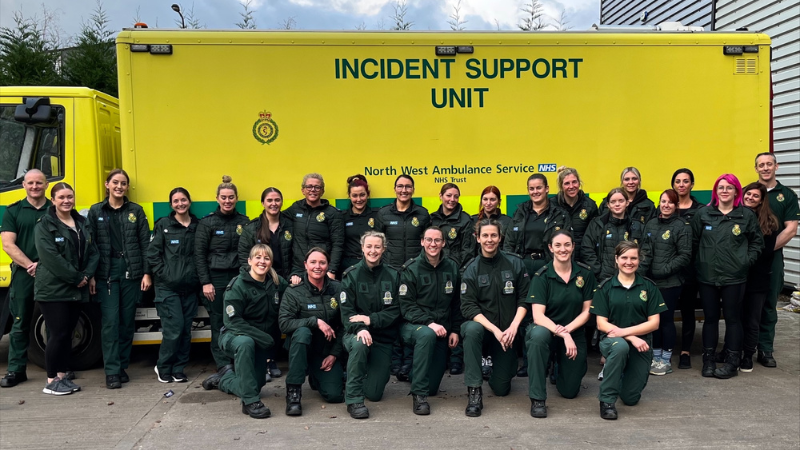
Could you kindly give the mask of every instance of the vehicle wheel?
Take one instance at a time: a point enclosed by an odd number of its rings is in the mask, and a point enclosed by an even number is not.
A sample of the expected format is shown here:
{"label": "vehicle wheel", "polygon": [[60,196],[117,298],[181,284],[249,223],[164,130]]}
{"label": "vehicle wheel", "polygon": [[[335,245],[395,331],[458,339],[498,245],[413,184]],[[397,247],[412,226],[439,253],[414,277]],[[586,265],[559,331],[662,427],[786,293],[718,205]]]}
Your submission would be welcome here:
{"label": "vehicle wheel", "polygon": [[[70,369],[78,371],[85,370],[93,367],[102,360],[101,333],[99,311],[96,304],[84,303],[80,307],[80,314],[73,334],[72,345],[73,354],[70,360]],[[43,368],[45,367],[45,351],[47,336],[45,322],[38,303],[34,307],[31,329],[30,344],[28,352],[29,361]]]}

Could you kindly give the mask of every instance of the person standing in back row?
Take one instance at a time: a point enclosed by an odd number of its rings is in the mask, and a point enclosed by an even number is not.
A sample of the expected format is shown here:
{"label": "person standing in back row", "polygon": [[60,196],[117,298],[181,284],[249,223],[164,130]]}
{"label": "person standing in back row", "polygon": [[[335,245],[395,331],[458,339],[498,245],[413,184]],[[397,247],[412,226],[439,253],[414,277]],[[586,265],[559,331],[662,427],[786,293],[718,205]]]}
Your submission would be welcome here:
{"label": "person standing in back row", "polygon": [[341,263],[344,245],[344,230],[341,212],[322,197],[325,191],[325,184],[322,176],[317,173],[309,173],[303,177],[301,188],[304,198],[296,202],[283,212],[293,223],[293,265],[291,275],[301,278],[305,272],[304,265],[305,256],[311,248],[316,247],[324,248],[330,255],[330,259],[327,276],[331,279],[335,279]]}
{"label": "person standing in back row", "polygon": [[357,174],[347,178],[348,194],[350,202],[349,207],[342,211],[345,232],[343,257],[340,272],[356,264],[363,259],[360,240],[363,233],[375,229],[377,210],[369,206],[370,192],[365,175]]}
{"label": "person standing in back row", "polygon": [[22,185],[26,193],[26,198],[11,204],[3,215],[0,233],[3,249],[12,261],[12,277],[9,295],[9,311],[14,320],[9,335],[8,373],[0,380],[0,387],[12,387],[27,380],[27,352],[30,341],[30,326],[34,305],[34,278],[38,264],[38,254],[36,250],[34,238],[34,228],[37,222],[47,211],[52,204],[46,195],[48,183],[44,174],[35,168],[24,174]]}
{"label": "person standing in back row", "polygon": [[228,283],[239,274],[238,247],[240,237],[249,221],[247,216],[236,211],[236,205],[238,201],[238,191],[230,176],[225,175],[217,189],[218,208],[199,221],[195,238],[195,262],[202,289],[204,304],[208,312],[211,325],[211,352],[218,370],[232,363],[232,359],[220,347],[219,340],[220,330],[223,325],[223,296]]}
{"label": "person standing in back row", "polygon": [[163,329],[158,361],[154,369],[159,382],[165,383],[176,382],[189,382],[184,370],[189,361],[191,342],[191,330],[193,320],[197,314],[200,285],[194,256],[195,246],[195,236],[199,220],[190,212],[191,200],[189,192],[180,186],[169,192],[170,205],[173,210],[169,215],[158,220],[154,225],[153,236],[146,254],[154,276],[155,290],[155,304]]}
{"label": "person standing in back row", "polygon": [[576,169],[563,166],[558,169],[558,187],[557,204],[568,213],[574,238],[573,257],[576,261],[582,261],[581,254],[581,244],[585,233],[593,219],[598,216],[598,210],[597,205],[582,189],[582,182]]}
{"label": "person standing in back row", "polygon": [[768,197],[771,210],[778,217],[779,227],[774,250],[770,287],[762,312],[758,344],[758,360],[764,367],[777,367],[773,354],[774,348],[775,327],[777,323],[777,302],[778,294],[782,291],[784,283],[784,268],[783,249],[797,233],[800,216],[800,208],[798,204],[798,196],[792,189],[788,188],[776,180],[776,173],[779,167],[776,156],[771,153],[761,153],[756,158],[755,168],[759,176],[758,182],[766,186],[768,191]]}
{"label": "person standing in back row", "polygon": [[469,215],[464,212],[459,202],[460,191],[457,185],[452,183],[447,183],[442,186],[439,197],[441,201],[439,209],[431,214],[431,224],[440,228],[444,234],[446,244],[444,248],[444,255],[454,261],[460,269],[474,256],[476,244],[472,221]]}
{"label": "person standing in back row", "polygon": [[[656,208],[654,202],[648,198],[647,193],[644,189],[641,189],[641,176],[639,170],[635,167],[626,167],[622,172],[620,179],[621,181],[621,187],[626,196],[627,204],[626,212],[632,221],[637,221],[644,225],[652,218],[656,216]],[[599,213],[601,215],[607,211],[609,198],[608,196],[601,204],[599,208]]]}
{"label": "person standing in back row", "polygon": [[141,206],[128,200],[127,195],[130,183],[128,175],[122,168],[110,171],[105,184],[107,197],[104,201],[91,206],[87,217],[86,228],[97,246],[100,258],[95,276],[89,283],[89,291],[100,304],[102,329],[101,336],[107,389],[121,388],[121,383],[126,383],[130,380],[125,370],[129,364],[135,326],[136,305],[141,302],[143,292],[151,288],[150,268],[145,256],[150,240],[150,230],[147,218]]}

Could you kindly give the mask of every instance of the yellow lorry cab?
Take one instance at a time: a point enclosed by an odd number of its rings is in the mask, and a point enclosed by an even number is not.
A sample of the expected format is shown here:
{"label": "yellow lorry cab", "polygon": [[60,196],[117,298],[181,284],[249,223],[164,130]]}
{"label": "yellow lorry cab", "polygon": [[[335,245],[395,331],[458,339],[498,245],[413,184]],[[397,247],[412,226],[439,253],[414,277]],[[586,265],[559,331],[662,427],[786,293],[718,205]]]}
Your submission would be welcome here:
{"label": "yellow lorry cab", "polygon": [[[619,185],[622,168],[635,165],[642,173],[642,186],[656,203],[677,168],[688,167],[695,173],[695,197],[707,203],[714,180],[722,173],[735,173],[743,182],[754,178],[753,156],[770,149],[770,37],[750,32],[643,31],[625,32],[339,32],[124,29],[117,38],[120,101],[85,88],[0,87],[0,210],[25,196],[19,181],[29,167],[43,168],[51,181],[64,180],[75,186],[80,210],[104,197],[103,181],[111,168],[123,167],[131,177],[130,198],[143,206],[152,223],[169,213],[168,191],[179,185],[191,191],[194,212],[199,218],[216,208],[215,192],[223,174],[231,176],[239,191],[238,210],[254,218],[261,212],[260,193],[270,185],[283,190],[285,208],[301,197],[302,175],[316,171],[325,177],[325,197],[341,209],[348,207],[346,177],[361,172],[369,180],[372,206],[382,206],[394,200],[393,179],[408,173],[415,178],[417,201],[432,211],[438,209],[440,185],[451,181],[460,187],[465,212],[478,213],[480,191],[492,184],[503,192],[502,209],[510,215],[527,197],[526,180],[532,173],[544,173],[556,194],[556,169],[562,165],[578,168],[586,191],[598,204],[610,189]],[[51,118],[36,124],[14,120],[16,107],[40,98],[49,101]],[[136,343],[159,343],[154,307],[139,309]],[[10,260],[4,252],[0,258],[0,287],[8,286]],[[208,331],[197,331],[195,340],[207,339]]]}

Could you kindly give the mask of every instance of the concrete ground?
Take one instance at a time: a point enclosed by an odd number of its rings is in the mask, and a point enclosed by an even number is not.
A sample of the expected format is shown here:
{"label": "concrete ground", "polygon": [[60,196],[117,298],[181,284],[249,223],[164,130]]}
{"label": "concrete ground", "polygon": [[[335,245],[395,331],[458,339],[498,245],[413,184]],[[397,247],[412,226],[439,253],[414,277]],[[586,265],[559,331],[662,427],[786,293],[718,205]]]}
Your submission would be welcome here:
{"label": "concrete ground", "polygon": [[[55,397],[41,393],[46,374],[39,367],[28,368],[29,381],[12,388],[0,389],[0,449],[68,448],[93,449],[190,449],[221,448],[395,448],[480,449],[574,448],[800,448],[800,314],[780,311],[775,355],[779,366],[771,370],[756,364],[754,372],[728,380],[701,378],[699,356],[700,324],[697,331],[692,370],[678,370],[664,377],[651,376],[639,406],[627,407],[618,402],[619,418],[616,422],[600,420],[597,400],[599,355],[589,354],[589,371],[583,381],[584,389],[576,400],[563,400],[549,383],[548,419],[530,418],[526,379],[514,378],[511,395],[504,398],[494,397],[486,386],[482,418],[465,418],[466,394],[462,376],[445,375],[439,396],[430,399],[432,414],[424,418],[412,414],[408,384],[391,380],[381,403],[368,403],[370,419],[357,421],[350,418],[343,404],[324,404],[317,393],[304,386],[303,417],[284,416],[285,378],[275,379],[262,390],[263,399],[274,415],[267,420],[254,420],[241,413],[238,399],[218,391],[204,391],[199,384],[214,368],[206,345],[197,345],[187,372],[191,382],[182,384],[159,384],[153,371],[158,349],[137,347],[129,371],[132,381],[119,390],[106,390],[102,369],[80,372],[76,381],[84,390],[71,396]],[[0,340],[0,370],[5,374],[9,339]],[[175,395],[167,399],[163,393],[173,389]]]}

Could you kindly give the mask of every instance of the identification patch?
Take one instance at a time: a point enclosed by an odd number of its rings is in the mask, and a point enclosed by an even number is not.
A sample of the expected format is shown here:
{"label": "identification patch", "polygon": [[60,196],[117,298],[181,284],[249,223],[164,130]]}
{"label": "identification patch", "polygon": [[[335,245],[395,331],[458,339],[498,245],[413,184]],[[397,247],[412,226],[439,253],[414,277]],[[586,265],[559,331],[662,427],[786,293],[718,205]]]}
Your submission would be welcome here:
{"label": "identification patch", "polygon": [[104,218],[102,217],[98,217],[97,220],[99,222],[103,222],[104,220]]}
{"label": "identification patch", "polygon": [[513,231],[519,231],[519,227],[517,226],[518,227],[513,227]]}
{"label": "identification patch", "polygon": [[338,303],[335,298],[336,297],[332,297],[330,300],[330,307],[333,309],[337,309],[338,307]]}
{"label": "identification patch", "polygon": [[170,240],[170,244],[172,245],[176,245],[180,243],[181,242],[177,239],[172,239],[174,240]]}
{"label": "identification patch", "polygon": [[445,293],[448,294],[452,294],[453,290],[453,282],[448,280],[445,285]]}
{"label": "identification patch", "polygon": [[610,239],[614,237],[613,236],[612,234],[607,234],[606,237],[606,239]]}
{"label": "identification patch", "polygon": [[448,233],[448,237],[451,239],[455,239],[457,236],[457,230],[453,227],[452,226],[450,230]]}
{"label": "identification patch", "polygon": [[325,220],[325,216],[324,212],[320,212],[316,217],[316,219],[318,222],[322,222]]}
{"label": "identification patch", "polygon": [[733,226],[732,232],[735,236],[739,236],[741,234],[741,230],[739,225],[737,224]]}
{"label": "identification patch", "polygon": [[398,221],[391,221],[390,220],[389,225],[398,225]]}
{"label": "identification patch", "polygon": [[411,223],[414,227],[418,227],[420,223],[417,217],[413,217]]}
{"label": "identification patch", "polygon": [[236,231],[237,235],[241,235],[243,231],[242,225],[240,224],[238,225],[237,226]]}
{"label": "identification patch", "polygon": [[783,202],[784,200],[785,199],[783,194],[781,193],[780,193],[776,196],[776,200],[779,202]]}
{"label": "identification patch", "polygon": [[228,316],[229,317],[233,317],[235,314],[235,310],[233,306],[232,305],[228,305],[226,308],[226,313]]}
{"label": "identification patch", "polygon": [[375,223],[374,218],[370,218],[368,221],[368,225],[370,228],[374,228]]}
{"label": "identification patch", "polygon": [[639,298],[643,301],[647,301],[647,293],[645,290],[641,290],[640,293]]}
{"label": "identification patch", "polygon": [[352,222],[346,222],[345,225],[347,227],[353,226],[354,222],[350,221]]}
{"label": "identification patch", "polygon": [[132,213],[129,213],[128,217],[128,221],[131,223],[135,223],[137,220],[136,216]]}
{"label": "identification patch", "polygon": [[399,288],[399,294],[400,296],[404,296],[407,295],[407,291],[408,289],[406,284],[401,284]]}
{"label": "identification patch", "polygon": [[580,288],[584,287],[585,283],[584,279],[582,276],[578,276],[577,278],[576,276],[576,283],[575,283],[578,288]]}
{"label": "identification patch", "polygon": [[462,282],[461,285],[461,289],[460,291],[462,295],[467,293],[467,284],[464,282]]}
{"label": "identification patch", "polygon": [[312,303],[308,303],[310,304],[307,304],[307,309],[310,310],[315,310],[317,309],[317,305]]}
{"label": "identification patch", "polygon": [[296,216],[298,218],[302,218],[303,216],[303,214],[301,213],[297,213]]}
{"label": "identification patch", "polygon": [[340,296],[340,300],[342,304],[346,303],[347,297],[346,293],[345,292],[341,292]]}
{"label": "identification patch", "polygon": [[668,240],[669,239],[671,234],[670,235],[670,230],[666,230],[662,235],[662,239],[664,240]]}
{"label": "identification patch", "polygon": [[285,240],[290,241],[292,240],[292,235],[287,229],[284,234]]}
{"label": "identification patch", "polygon": [[224,230],[216,230],[215,233],[215,235],[224,235]]}
{"label": "identification patch", "polygon": [[388,291],[386,291],[383,297],[384,306],[385,305],[391,305],[393,301],[393,298],[390,292]]}
{"label": "identification patch", "polygon": [[707,225],[706,227],[705,225],[705,230],[708,231],[712,230],[712,226],[711,225]]}
{"label": "identification patch", "polygon": [[64,237],[55,237],[55,242],[63,242],[65,241]]}
{"label": "identification patch", "polygon": [[579,217],[580,219],[585,221],[588,217],[588,213],[587,213],[586,209],[582,209],[580,213],[579,212]]}
{"label": "identification patch", "polygon": [[280,303],[280,297],[278,292],[275,292],[274,297],[274,304],[276,304],[276,305]]}
{"label": "identification patch", "polygon": [[511,281],[507,281],[503,290],[504,294],[512,294],[514,293],[514,289],[513,282]]}

